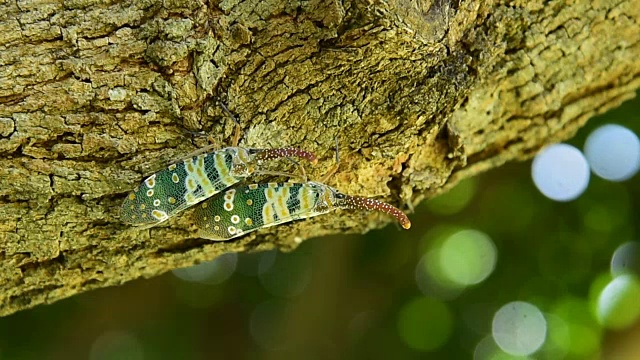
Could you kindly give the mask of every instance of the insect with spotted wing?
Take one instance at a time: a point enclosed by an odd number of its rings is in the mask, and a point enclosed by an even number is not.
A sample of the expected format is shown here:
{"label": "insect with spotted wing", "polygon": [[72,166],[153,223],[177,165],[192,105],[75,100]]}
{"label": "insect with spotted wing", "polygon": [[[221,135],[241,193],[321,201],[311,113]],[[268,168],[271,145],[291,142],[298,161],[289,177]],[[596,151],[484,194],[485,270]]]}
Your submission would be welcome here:
{"label": "insect with spotted wing", "polygon": [[199,236],[207,239],[223,241],[238,237],[255,230],[297,220],[324,214],[336,209],[360,209],[384,212],[396,218],[402,227],[408,229],[412,225],[406,215],[400,210],[391,205],[377,200],[364,197],[346,195],[327,185],[316,182],[296,183],[286,182],[284,183],[267,183],[236,187],[214,196],[198,205],[193,215],[195,223],[199,230]]}
{"label": "insect with spotted wing", "polygon": [[316,158],[313,153],[295,148],[261,149],[254,149],[239,147],[228,147],[219,150],[192,156],[178,163],[172,165],[148,177],[132,192],[126,198],[122,206],[120,214],[122,220],[128,224],[154,226],[166,220],[189,207],[202,201],[254,174],[267,173],[260,170],[262,163],[266,161],[287,157],[296,157],[306,159],[315,164]]}

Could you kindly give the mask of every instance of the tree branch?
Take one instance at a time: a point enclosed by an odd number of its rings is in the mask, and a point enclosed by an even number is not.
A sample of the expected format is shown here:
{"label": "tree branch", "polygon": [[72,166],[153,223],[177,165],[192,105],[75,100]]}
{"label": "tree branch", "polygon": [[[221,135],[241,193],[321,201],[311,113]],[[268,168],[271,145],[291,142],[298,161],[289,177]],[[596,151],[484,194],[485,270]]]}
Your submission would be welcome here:
{"label": "tree branch", "polygon": [[0,3],[0,217],[0,316],[85,291],[147,277],[213,258],[224,252],[278,248],[289,251],[310,237],[342,232],[363,232],[391,221],[380,214],[342,212],[260,231],[231,242],[215,243],[196,238],[188,211],[154,229],[136,230],[118,221],[121,200],[145,177],[206,143],[192,132],[208,133],[222,146],[228,144],[233,126],[217,103],[222,100],[240,119],[244,132],[240,145],[251,147],[295,146],[317,153],[321,163],[309,171],[311,179],[319,179],[333,163],[335,137],[339,139],[341,158],[339,171],[328,183],[348,194],[376,197],[407,209],[465,178],[512,160],[527,159],[543,145],[569,138],[589,119],[632,97],[640,84],[640,0],[510,2],[518,5],[501,5],[499,1],[394,0],[228,1],[151,0],[98,2],[50,2],[28,0]]}

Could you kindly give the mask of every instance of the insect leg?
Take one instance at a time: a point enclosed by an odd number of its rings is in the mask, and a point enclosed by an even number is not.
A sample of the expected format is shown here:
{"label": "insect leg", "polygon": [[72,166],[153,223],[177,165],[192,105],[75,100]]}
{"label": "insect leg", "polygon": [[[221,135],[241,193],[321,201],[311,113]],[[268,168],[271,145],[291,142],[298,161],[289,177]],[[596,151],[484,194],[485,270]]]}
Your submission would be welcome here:
{"label": "insect leg", "polygon": [[[299,162],[290,157],[286,157],[287,160],[291,162],[299,168],[302,174],[301,175],[303,182],[307,182],[308,180],[306,172],[303,165]],[[293,173],[291,177],[295,177],[295,175]]]}
{"label": "insect leg", "polygon": [[336,164],[329,168],[329,169],[325,175],[321,178],[321,183],[325,183],[336,173],[339,168],[340,159],[339,158],[339,136],[337,135],[335,139],[335,144]]}
{"label": "insect leg", "polygon": [[201,154],[210,152],[212,149],[216,149],[218,148],[217,144],[212,144],[205,146],[187,154],[177,159],[172,160],[167,164],[170,165],[175,164],[185,160],[196,156]]}
{"label": "insect leg", "polygon": [[223,102],[219,102],[221,106],[225,112],[232,120],[235,124],[235,131],[234,136],[232,140],[232,144],[231,145],[236,148],[238,144],[240,139],[241,133],[241,127],[240,123],[237,119],[226,106]]}
{"label": "insect leg", "polygon": [[[219,144],[216,144],[216,141],[211,134],[205,134],[202,132],[196,132],[188,131],[190,134],[198,136],[206,136],[207,140],[210,144],[185,155],[178,159],[172,160],[167,165],[171,165],[192,157],[205,153],[209,152],[213,149],[220,148]],[[232,142],[232,146],[236,147],[239,141],[241,128],[239,122],[236,118],[224,104],[223,102],[219,102],[221,106],[225,112],[231,119],[235,125],[235,131],[234,136]]]}
{"label": "insect leg", "polygon": [[289,173],[283,172],[279,172],[263,170],[259,170],[254,173],[256,174],[263,175],[282,176],[286,177],[295,178],[301,177],[306,183],[306,174],[301,175],[305,177],[303,177],[302,178],[300,174]]}

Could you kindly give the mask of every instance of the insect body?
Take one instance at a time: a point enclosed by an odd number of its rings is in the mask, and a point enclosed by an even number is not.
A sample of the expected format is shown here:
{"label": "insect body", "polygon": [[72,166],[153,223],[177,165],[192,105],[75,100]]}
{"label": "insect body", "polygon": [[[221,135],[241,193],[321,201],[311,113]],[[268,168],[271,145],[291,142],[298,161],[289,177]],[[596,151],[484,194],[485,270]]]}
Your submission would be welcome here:
{"label": "insect body", "polygon": [[400,210],[386,203],[364,197],[346,195],[329,186],[314,182],[305,183],[270,183],[242,186],[227,190],[213,197],[198,205],[194,213],[195,222],[199,229],[199,236],[213,240],[227,240],[240,236],[257,229],[276,225],[299,219],[307,218],[327,213],[335,209],[360,209],[381,211],[391,215],[397,219],[403,228],[408,229],[411,224],[406,215]]}
{"label": "insect body", "polygon": [[175,215],[179,212],[213,195],[251,175],[260,172],[259,167],[264,161],[285,157],[299,157],[315,162],[315,154],[295,148],[265,149],[250,149],[239,147],[228,147],[219,150],[190,157],[150,176],[125,199],[121,211],[121,217],[124,222],[136,225],[155,225]]}

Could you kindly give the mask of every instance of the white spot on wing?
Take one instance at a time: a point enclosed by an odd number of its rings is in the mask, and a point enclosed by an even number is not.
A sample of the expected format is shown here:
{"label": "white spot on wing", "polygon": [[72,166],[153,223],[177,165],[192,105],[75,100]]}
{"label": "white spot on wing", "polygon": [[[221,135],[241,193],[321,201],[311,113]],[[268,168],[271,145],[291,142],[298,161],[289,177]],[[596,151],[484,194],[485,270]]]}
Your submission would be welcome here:
{"label": "white spot on wing", "polygon": [[145,180],[145,185],[146,183],[147,187],[151,189],[152,188],[155,186],[155,182],[156,174],[153,174],[153,175],[149,177]]}

